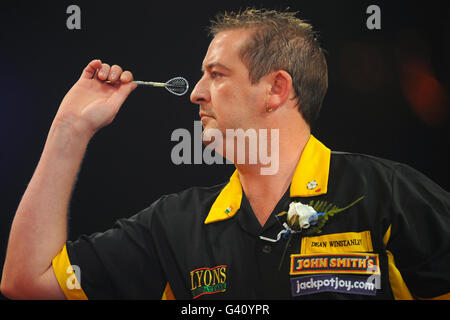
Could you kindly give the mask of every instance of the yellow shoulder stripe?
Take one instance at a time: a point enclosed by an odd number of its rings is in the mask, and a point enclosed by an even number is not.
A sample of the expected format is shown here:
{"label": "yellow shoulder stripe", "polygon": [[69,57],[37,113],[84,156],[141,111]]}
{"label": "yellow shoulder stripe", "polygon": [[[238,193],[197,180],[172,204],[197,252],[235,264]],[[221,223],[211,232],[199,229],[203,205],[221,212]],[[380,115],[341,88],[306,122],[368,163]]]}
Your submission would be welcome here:
{"label": "yellow shoulder stripe", "polygon": [[[392,291],[395,299],[398,300],[413,300],[413,297],[404,281],[400,272],[396,266],[393,254],[389,250],[385,249],[388,257],[388,261],[389,279]],[[386,247],[390,238],[391,232],[391,227],[390,225],[383,238],[383,242]]]}
{"label": "yellow shoulder stripe", "polygon": [[58,282],[67,299],[70,300],[89,300],[81,287],[81,286],[75,274],[76,274],[77,270],[73,270],[79,267],[77,266],[72,266],[67,253],[66,244],[58,254],[52,261],[52,266]]}
{"label": "yellow shoulder stripe", "polygon": [[174,296],[173,292],[169,283],[170,282],[167,282],[161,300],[176,300]]}

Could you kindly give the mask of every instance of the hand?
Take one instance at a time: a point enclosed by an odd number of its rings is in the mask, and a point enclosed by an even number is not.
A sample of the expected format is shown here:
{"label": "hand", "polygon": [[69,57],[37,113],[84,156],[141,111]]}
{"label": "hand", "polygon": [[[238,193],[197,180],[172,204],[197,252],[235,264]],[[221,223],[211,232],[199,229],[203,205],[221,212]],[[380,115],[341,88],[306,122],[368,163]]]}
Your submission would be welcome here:
{"label": "hand", "polygon": [[55,120],[75,126],[78,130],[93,134],[103,127],[111,123],[114,119],[121,106],[127,97],[137,86],[133,81],[133,74],[129,71],[123,71],[121,67],[117,65],[110,66],[97,59],[90,62],[84,70],[80,78],[69,91],[64,98],[55,117]]}

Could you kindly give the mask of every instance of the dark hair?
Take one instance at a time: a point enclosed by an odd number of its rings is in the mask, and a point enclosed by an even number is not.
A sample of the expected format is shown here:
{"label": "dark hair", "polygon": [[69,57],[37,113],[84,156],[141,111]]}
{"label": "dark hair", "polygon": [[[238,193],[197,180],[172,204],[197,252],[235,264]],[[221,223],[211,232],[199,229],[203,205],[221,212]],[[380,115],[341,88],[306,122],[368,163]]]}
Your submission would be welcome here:
{"label": "dark hair", "polygon": [[290,74],[293,80],[293,85],[301,114],[310,127],[318,117],[328,85],[328,76],[326,59],[317,39],[317,35],[310,24],[296,17],[297,12],[279,11],[263,9],[248,8],[242,11],[220,13],[211,21],[210,34],[214,36],[225,30],[248,28],[256,31],[240,51],[241,59],[248,66],[251,83],[257,83],[264,75],[277,70],[284,70]]}

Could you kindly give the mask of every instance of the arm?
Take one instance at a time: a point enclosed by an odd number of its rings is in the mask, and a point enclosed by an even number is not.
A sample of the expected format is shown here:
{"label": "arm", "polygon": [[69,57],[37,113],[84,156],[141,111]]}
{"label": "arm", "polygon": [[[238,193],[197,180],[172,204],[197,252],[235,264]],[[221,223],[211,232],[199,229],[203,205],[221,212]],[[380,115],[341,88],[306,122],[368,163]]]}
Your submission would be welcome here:
{"label": "arm", "polygon": [[392,192],[393,218],[385,236],[385,241],[390,261],[389,265],[390,271],[389,278],[391,283],[396,284],[392,287],[395,299],[425,298],[450,299],[450,194],[420,172],[406,165],[398,164],[393,175]]}
{"label": "arm", "polygon": [[[36,298],[50,299],[65,298],[52,271],[51,262],[67,241],[67,216],[69,201],[84,154],[89,141],[98,130],[111,123],[128,95],[136,86],[132,74],[128,71],[123,72],[119,66],[110,67],[99,60],[92,60],[84,70],[80,78],[63,99],[51,127],[38,165],[18,207],[11,229],[0,289],[6,297],[23,299]],[[115,82],[114,86],[103,81],[108,80]]]}

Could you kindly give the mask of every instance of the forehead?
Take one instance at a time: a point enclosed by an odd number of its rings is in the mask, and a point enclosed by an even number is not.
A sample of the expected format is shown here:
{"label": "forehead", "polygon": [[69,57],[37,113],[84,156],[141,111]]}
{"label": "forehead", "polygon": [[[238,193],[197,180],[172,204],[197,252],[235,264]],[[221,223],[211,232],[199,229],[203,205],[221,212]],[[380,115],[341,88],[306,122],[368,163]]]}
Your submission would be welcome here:
{"label": "forehead", "polygon": [[202,70],[207,68],[218,64],[227,66],[228,65],[232,65],[236,63],[241,62],[240,57],[240,51],[242,47],[249,37],[250,33],[250,30],[240,29],[230,30],[219,32],[213,39],[210,44],[202,65]]}

